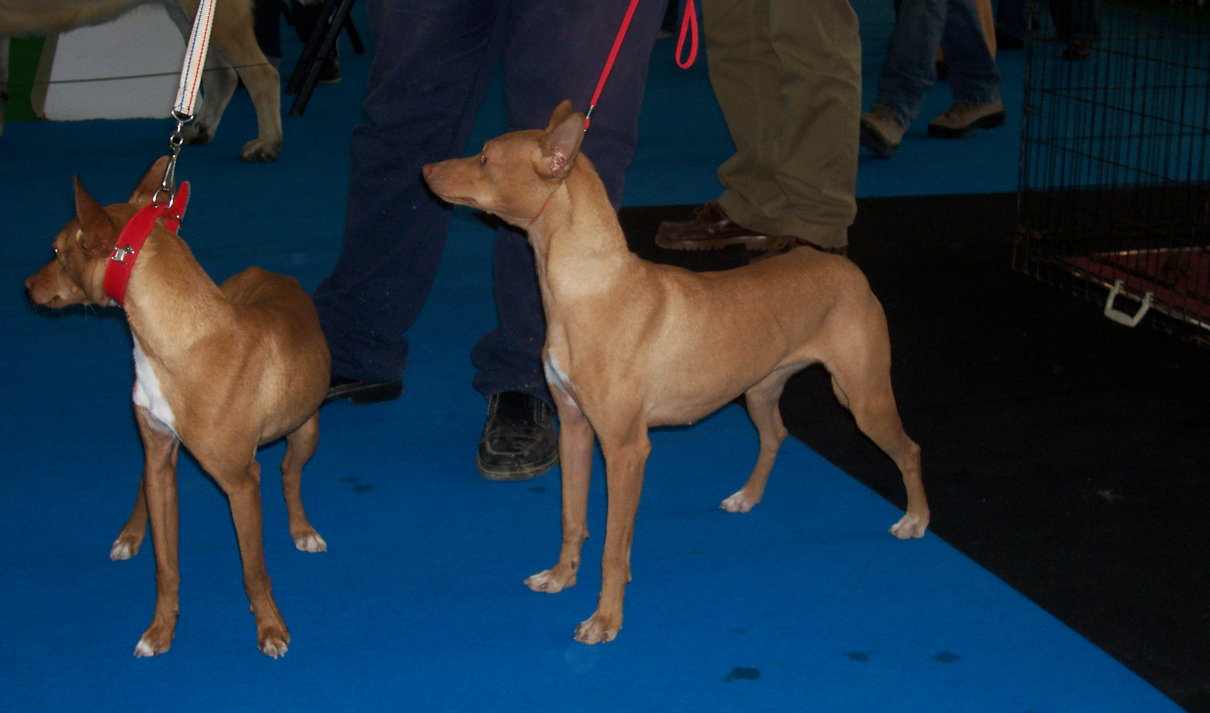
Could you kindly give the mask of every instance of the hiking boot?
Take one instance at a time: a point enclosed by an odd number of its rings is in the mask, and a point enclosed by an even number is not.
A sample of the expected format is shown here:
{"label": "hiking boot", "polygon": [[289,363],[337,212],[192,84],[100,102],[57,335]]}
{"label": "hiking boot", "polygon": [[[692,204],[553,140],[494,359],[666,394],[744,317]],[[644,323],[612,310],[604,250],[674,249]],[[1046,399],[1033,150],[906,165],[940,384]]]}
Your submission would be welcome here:
{"label": "hiking boot", "polygon": [[906,131],[906,126],[902,125],[889,108],[881,105],[875,105],[871,111],[861,115],[860,123],[860,136],[861,144],[872,150],[879,156],[883,158],[889,158],[899,146]]}
{"label": "hiking boot", "polygon": [[975,128],[992,128],[1005,124],[1006,114],[1004,106],[1000,99],[996,101],[978,104],[966,102],[956,102],[945,112],[929,123],[928,132],[930,136],[945,138],[960,138]]}

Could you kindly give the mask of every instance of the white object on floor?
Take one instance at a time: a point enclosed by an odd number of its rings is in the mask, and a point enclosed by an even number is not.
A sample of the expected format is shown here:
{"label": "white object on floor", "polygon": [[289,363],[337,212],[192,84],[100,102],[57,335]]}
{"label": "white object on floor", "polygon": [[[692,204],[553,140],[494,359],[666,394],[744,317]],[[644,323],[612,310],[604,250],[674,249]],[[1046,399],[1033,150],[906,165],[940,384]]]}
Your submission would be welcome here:
{"label": "white object on floor", "polygon": [[35,113],[50,120],[78,120],[102,118],[160,118],[169,116],[178,83],[185,46],[180,29],[163,4],[140,5],[112,21],[96,26],[80,28],[48,38],[43,50],[31,99]]}

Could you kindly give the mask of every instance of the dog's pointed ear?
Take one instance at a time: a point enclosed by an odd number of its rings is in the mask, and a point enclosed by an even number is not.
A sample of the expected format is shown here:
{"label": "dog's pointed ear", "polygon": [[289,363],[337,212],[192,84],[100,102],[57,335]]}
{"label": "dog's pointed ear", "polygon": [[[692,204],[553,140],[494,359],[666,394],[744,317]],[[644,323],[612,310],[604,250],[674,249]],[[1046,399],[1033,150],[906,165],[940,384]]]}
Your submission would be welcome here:
{"label": "dog's pointed ear", "polygon": [[546,128],[546,132],[550,132],[564,120],[569,115],[573,113],[573,106],[570,99],[564,99],[554,109]]}
{"label": "dog's pointed ear", "polygon": [[569,100],[564,100],[554,110],[547,128],[540,141],[542,155],[538,172],[547,178],[564,179],[569,172],[580,147],[584,134],[584,115],[573,111]]}
{"label": "dog's pointed ear", "polygon": [[128,201],[132,205],[137,208],[143,207],[150,203],[156,192],[160,188],[169,159],[169,156],[162,156],[153,163],[132,193]]}
{"label": "dog's pointed ear", "polygon": [[116,228],[105,210],[87,191],[78,177],[74,177],[75,206],[77,219],[81,229],[80,243],[86,254],[92,255],[104,251],[116,241]]}

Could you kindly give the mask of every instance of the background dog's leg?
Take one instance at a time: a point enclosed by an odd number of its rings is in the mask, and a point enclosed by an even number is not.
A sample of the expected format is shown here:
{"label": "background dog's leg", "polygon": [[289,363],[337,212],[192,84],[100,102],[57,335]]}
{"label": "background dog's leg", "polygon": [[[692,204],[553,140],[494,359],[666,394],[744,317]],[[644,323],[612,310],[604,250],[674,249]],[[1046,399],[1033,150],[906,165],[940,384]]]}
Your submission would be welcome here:
{"label": "background dog's leg", "polygon": [[111,560],[128,560],[137,554],[144,538],[148,515],[144,483],[140,481],[135,503],[129,518],[122,528],[118,536],[112,544],[109,556]]}
{"label": "background dog's leg", "polygon": [[8,98],[9,62],[10,42],[7,36],[0,35],[0,137],[4,132],[6,116],[6,109]]}
{"label": "background dog's leg", "polygon": [[596,612],[576,628],[575,638],[582,643],[592,644],[614,640],[622,626],[624,589],[630,578],[630,552],[635,517],[642,487],[645,465],[650,449],[646,426],[636,415],[618,421],[630,424],[623,433],[599,432],[606,462],[608,503],[607,526],[602,567],[602,585]]}
{"label": "background dog's leg", "polygon": [[552,385],[551,391],[554,396],[560,423],[559,443],[562,478],[562,542],[558,561],[555,566],[531,576],[525,580],[526,586],[536,592],[556,593],[574,585],[581,559],[582,544],[588,537],[586,518],[589,483],[591,478],[593,435],[592,427],[577,405],[565,394]]}
{"label": "background dog's leg", "polygon": [[772,467],[779,449],[787,433],[782,421],[779,406],[779,399],[790,372],[775,371],[745,393],[748,412],[759,434],[760,450],[757,461],[745,485],[721,502],[721,508],[729,512],[738,513],[748,513],[761,499]]}
{"label": "background dog's leg", "polygon": [[202,80],[202,95],[195,120],[185,128],[185,139],[189,144],[208,144],[216,134],[223,115],[238,85],[238,77],[236,71],[222,58],[221,53],[212,50],[209,54]]}
{"label": "background dog's leg", "polygon": [[[282,128],[280,112],[280,82],[278,72],[261,51],[254,34],[251,3],[244,0],[229,0],[216,4],[212,33],[212,43],[203,80],[204,103],[190,142],[205,142],[213,136],[237,85],[237,78],[243,81],[255,108],[258,127],[258,137],[245,143],[240,156],[247,161],[271,161],[277,158],[282,146]],[[198,0],[180,0],[181,6],[173,14],[184,34],[188,38]]]}
{"label": "background dog's leg", "polygon": [[225,60],[233,66],[244,84],[256,110],[258,129],[258,137],[244,144],[240,157],[249,161],[274,161],[280,153],[283,139],[280,104],[280,79],[277,69],[270,63],[261,50],[254,34],[251,2],[229,2],[219,4],[215,14],[213,41]]}
{"label": "background dog's leg", "polygon": [[287,449],[281,464],[283,487],[289,518],[289,530],[297,550],[315,553],[327,551],[326,542],[313,527],[306,516],[301,497],[301,471],[313,454],[317,446],[319,434],[317,412],[301,426],[287,436]]}
{"label": "background dog's leg", "polygon": [[907,495],[907,510],[904,516],[890,528],[890,532],[900,539],[918,538],[923,536],[927,528],[930,515],[922,479],[921,449],[904,431],[891,386],[888,345],[886,363],[864,368],[862,358],[843,360],[834,369],[829,365],[833,380],[833,388],[841,402],[849,407],[859,428],[894,461],[900,471]]}
{"label": "background dog's leg", "polygon": [[170,648],[179,612],[178,509],[176,471],[179,442],[175,436],[151,424],[151,418],[143,408],[136,407],[135,414],[145,453],[145,470],[143,483],[146,506],[150,517],[156,564],[157,599],[152,623],[144,632],[135,649],[135,655],[141,657],[157,655],[165,652]]}
{"label": "background dog's leg", "polygon": [[[184,139],[191,144],[204,144],[210,142],[215,135],[223,113],[238,85],[238,75],[222,57],[220,53],[211,48],[207,55],[205,69],[202,79],[202,91],[197,100],[195,118],[184,130]],[[178,27],[187,45],[190,36],[196,5],[195,0],[187,8],[173,4],[166,5],[167,12]]]}

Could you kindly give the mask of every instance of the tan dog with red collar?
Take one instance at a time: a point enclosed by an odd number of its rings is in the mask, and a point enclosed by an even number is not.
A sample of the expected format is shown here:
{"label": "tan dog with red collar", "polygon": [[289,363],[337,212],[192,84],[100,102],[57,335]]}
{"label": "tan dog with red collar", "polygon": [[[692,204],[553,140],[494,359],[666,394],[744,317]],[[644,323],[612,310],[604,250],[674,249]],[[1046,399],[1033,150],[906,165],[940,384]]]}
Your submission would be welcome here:
{"label": "tan dog with red collar", "polygon": [[830,372],[837,397],[854,413],[858,426],[899,466],[907,492],[907,512],[890,530],[900,539],[923,537],[929,520],[918,447],[903,430],[891,386],[889,339],[883,310],[860,270],[845,258],[804,248],[736,270],[698,274],[641,260],[631,253],[603,185],[589,160],[579,153],[585,119],[564,102],[554,111],[546,130],[513,132],[487,142],[480,155],[424,166],[424,178],[443,200],[482,209],[526,230],[534,251],[547,325],[544,358],[548,383],[559,413],[563,490],[562,547],[556,565],[525,580],[532,590],[555,593],[575,583],[583,540],[588,536],[585,523],[593,437],[599,438],[607,464],[608,514],[598,609],[576,629],[575,638],[587,644],[612,640],[621,629],[624,587],[629,580],[632,533],[648,452],[650,426],[692,423],[743,394],[760,437],[760,456],[745,486],[721,503],[728,512],[746,512],[760,501],[779,446],[786,435],[777,402],[788,377],[809,365],[821,362]]}
{"label": "tan dog with red collar", "polygon": [[314,553],[327,549],[324,541],[307,520],[300,497],[301,470],[314,451],[318,438],[318,408],[328,388],[330,356],[313,303],[294,279],[250,267],[218,286],[209,278],[176,233],[156,224],[143,247],[130,255],[115,247],[121,231],[158,190],[166,158],[152,166],[128,202],[102,207],[76,182],[76,216],[54,239],[55,258],[25,282],[34,303],[55,309],[77,304],[114,306],[114,283],[104,279],[111,263],[134,260],[128,283],[119,290],[133,339],[136,379],[133,394],[135,416],[145,452],[144,479],[133,512],[110,551],[113,559],[127,559],[139,550],[149,513],[156,559],[157,599],[154,618],[136,646],[135,656],[152,656],[169,650],[179,611],[178,516],[175,471],[179,446],[182,442],[227,495],[237,532],[246,589],[256,621],[259,649],[274,658],[286,654],[289,634],[272,596],[264,559],[257,446],[285,436],[288,446],[281,466],[291,534],[298,549]]}

